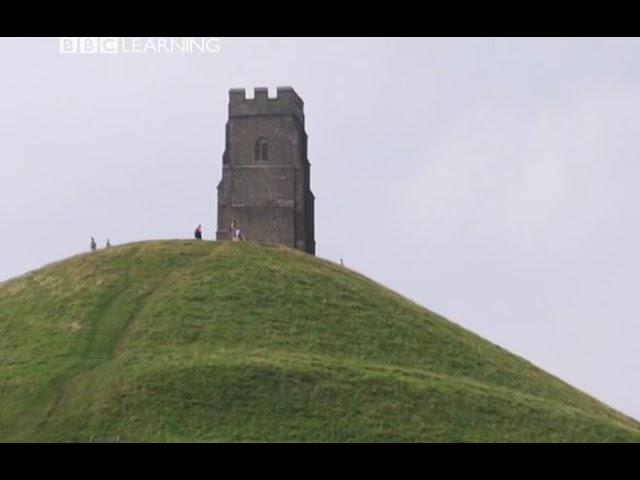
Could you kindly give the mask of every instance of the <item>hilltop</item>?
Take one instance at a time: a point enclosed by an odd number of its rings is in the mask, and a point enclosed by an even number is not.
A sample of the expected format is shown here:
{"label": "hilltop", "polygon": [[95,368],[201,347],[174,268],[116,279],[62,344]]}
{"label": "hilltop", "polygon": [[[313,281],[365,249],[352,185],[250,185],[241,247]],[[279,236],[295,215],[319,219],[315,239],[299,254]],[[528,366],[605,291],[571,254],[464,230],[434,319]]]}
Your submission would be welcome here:
{"label": "hilltop", "polygon": [[232,242],[156,241],[130,244],[70,258],[0,284],[0,441],[88,441],[90,437],[120,437],[124,441],[492,441],[640,441],[640,424],[505,350],[363,276],[332,263],[284,247]]}

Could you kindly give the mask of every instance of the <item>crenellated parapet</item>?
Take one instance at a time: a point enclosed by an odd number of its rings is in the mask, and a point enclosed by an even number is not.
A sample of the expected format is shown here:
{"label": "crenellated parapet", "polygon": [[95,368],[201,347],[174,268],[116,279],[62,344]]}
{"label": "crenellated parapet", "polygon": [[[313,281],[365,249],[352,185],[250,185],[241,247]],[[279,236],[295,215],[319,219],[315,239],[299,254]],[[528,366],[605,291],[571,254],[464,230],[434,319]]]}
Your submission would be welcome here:
{"label": "crenellated parapet", "polygon": [[241,88],[229,89],[229,117],[251,116],[262,115],[292,115],[300,121],[304,127],[304,104],[302,100],[291,87],[278,87],[276,97],[270,98],[268,92],[268,88],[262,87],[258,87],[254,89],[254,98],[247,98],[245,89]]}

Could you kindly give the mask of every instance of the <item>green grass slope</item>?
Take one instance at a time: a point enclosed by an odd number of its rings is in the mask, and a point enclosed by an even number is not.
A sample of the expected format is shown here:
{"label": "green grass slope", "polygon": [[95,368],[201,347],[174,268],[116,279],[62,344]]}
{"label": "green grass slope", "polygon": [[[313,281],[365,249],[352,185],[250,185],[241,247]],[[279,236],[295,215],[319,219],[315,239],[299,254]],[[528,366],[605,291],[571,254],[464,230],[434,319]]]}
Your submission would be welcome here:
{"label": "green grass slope", "polygon": [[283,247],[223,242],[163,241],[129,244],[65,260],[0,285],[0,441],[88,441],[90,437],[119,437],[126,441],[640,441],[640,424],[510,353],[360,275],[336,265]]}

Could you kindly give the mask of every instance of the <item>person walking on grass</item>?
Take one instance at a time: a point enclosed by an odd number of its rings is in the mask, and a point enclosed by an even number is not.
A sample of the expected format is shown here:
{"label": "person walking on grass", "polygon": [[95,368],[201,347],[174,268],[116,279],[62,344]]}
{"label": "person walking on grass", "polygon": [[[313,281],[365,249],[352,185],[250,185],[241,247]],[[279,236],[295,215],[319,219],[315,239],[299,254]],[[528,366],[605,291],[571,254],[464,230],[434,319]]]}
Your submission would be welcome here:
{"label": "person walking on grass", "polygon": [[201,224],[199,224],[195,231],[195,239],[200,240],[202,240],[202,228]]}
{"label": "person walking on grass", "polygon": [[96,241],[95,241],[94,237],[91,237],[90,247],[92,251],[96,251],[97,247]]}

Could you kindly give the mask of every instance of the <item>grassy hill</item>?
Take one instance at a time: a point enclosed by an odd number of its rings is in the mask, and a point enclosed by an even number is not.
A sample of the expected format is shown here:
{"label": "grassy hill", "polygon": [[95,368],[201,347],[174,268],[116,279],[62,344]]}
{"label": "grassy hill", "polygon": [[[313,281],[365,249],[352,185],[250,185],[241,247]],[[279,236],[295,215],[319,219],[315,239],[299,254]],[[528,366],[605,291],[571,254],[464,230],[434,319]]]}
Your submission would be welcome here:
{"label": "grassy hill", "polygon": [[90,437],[118,436],[127,441],[640,441],[640,424],[504,350],[362,276],[334,264],[283,247],[224,242],[162,241],[136,243],[71,258],[0,284],[0,441],[88,441]]}

